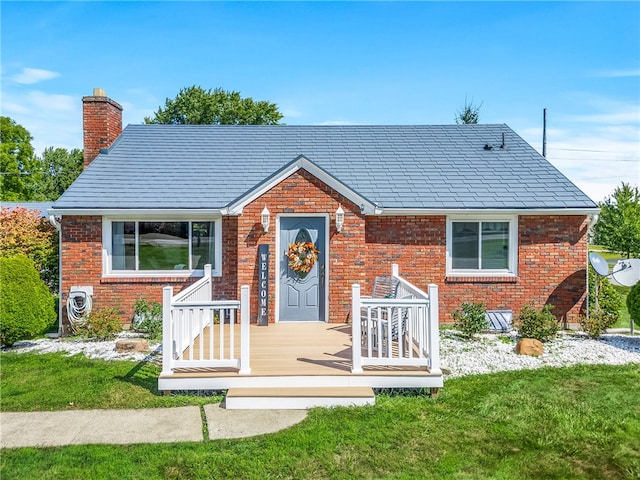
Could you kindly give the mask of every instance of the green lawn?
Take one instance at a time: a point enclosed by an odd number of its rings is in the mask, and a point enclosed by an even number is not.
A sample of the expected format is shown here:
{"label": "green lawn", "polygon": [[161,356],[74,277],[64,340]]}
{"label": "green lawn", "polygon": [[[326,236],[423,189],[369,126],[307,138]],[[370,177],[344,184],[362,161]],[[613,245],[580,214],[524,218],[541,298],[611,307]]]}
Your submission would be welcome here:
{"label": "green lawn", "polygon": [[[26,448],[1,451],[0,475],[1,479],[180,479],[245,478],[250,479],[309,478],[558,479],[640,479],[640,409],[640,364],[622,366],[583,366],[471,376],[448,380],[439,397],[378,395],[377,406],[312,410],[305,421],[283,432],[246,439],[193,443],[116,446],[72,446],[56,448]],[[55,355],[2,354],[2,409],[69,408],[64,402],[76,398],[76,408],[88,408],[97,401],[101,407],[126,408],[134,401],[153,406],[207,401],[200,397],[160,397],[155,390],[154,368],[130,362],[99,362]],[[59,368],[87,370],[76,389],[64,383],[74,383],[69,376],[52,373],[57,380],[46,379],[53,371],[24,372],[30,379],[22,381],[20,367],[40,368],[51,360]],[[83,396],[79,390],[87,386],[94,392]],[[110,395],[110,399],[99,401],[101,395]],[[46,389],[61,390],[45,394]]]}
{"label": "green lawn", "polygon": [[72,409],[115,408],[141,408],[197,405],[221,399],[191,395],[181,395],[161,396],[157,389],[158,376],[161,370],[159,366],[145,362],[96,360],[77,355],[69,357],[62,353],[50,354],[22,353],[1,353],[0,406],[2,411],[42,411]]}
{"label": "green lawn", "polygon": [[605,260],[610,261],[617,260],[623,257],[618,253],[609,251],[606,247],[598,245],[589,245],[588,249],[590,253],[591,252],[595,252],[601,255]]}

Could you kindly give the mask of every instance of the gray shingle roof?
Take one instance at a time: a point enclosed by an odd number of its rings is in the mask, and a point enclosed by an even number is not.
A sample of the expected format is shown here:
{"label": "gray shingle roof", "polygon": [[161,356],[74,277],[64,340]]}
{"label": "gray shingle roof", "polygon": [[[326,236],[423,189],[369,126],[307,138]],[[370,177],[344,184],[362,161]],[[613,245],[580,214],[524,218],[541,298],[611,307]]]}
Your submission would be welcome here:
{"label": "gray shingle roof", "polygon": [[[411,126],[223,126],[129,125],[107,153],[100,154],[55,204],[54,209],[116,209],[120,208],[157,209],[223,208],[293,160],[301,155],[362,196],[386,209],[533,209],[596,208],[592,201],[506,125],[475,125]],[[493,144],[493,150],[484,149],[485,144]],[[500,148],[504,133],[506,148]]]}

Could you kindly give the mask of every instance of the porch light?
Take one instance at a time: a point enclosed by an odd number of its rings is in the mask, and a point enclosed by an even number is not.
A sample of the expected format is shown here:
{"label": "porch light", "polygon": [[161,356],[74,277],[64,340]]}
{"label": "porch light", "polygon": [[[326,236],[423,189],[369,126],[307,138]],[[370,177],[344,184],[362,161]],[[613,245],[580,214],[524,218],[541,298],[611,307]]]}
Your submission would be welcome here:
{"label": "porch light", "polygon": [[344,217],[345,213],[340,204],[338,208],[336,211],[336,228],[337,232],[341,232],[344,224]]}
{"label": "porch light", "polygon": [[261,214],[261,223],[263,227],[265,233],[267,233],[270,225],[270,213],[266,206],[266,204]]}

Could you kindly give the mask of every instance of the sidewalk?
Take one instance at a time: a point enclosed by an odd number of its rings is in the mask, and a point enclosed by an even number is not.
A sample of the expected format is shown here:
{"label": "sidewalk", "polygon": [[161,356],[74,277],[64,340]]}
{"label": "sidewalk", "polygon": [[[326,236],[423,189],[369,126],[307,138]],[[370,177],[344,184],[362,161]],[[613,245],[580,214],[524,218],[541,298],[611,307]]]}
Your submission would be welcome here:
{"label": "sidewalk", "polygon": [[[39,447],[86,444],[121,444],[187,442],[199,442],[205,440],[200,406],[130,410],[77,410],[46,412],[0,412],[0,448]],[[289,427],[303,420],[308,413],[304,410],[226,410],[217,403],[203,406],[209,439],[240,438],[275,432]]]}

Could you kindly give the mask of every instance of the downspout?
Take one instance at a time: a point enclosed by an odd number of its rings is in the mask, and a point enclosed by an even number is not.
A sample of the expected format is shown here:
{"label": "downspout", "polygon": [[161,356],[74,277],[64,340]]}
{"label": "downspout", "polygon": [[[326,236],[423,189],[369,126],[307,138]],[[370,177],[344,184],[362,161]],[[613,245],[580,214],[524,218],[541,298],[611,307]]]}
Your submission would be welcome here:
{"label": "downspout", "polygon": [[[589,297],[590,290],[589,285],[589,266],[590,266],[588,249],[587,248],[586,265],[586,270],[585,268],[586,275],[586,316],[588,320],[590,318]],[[594,226],[598,222],[599,218],[599,214],[593,214],[588,216],[589,220],[587,226],[587,239],[588,245]]]}
{"label": "downspout", "polygon": [[61,290],[62,282],[62,245],[61,224],[57,220],[54,215],[49,215],[48,219],[50,222],[58,232],[59,240],[59,257],[58,261],[59,265],[59,288],[58,315],[58,336],[62,336],[62,288]]}

